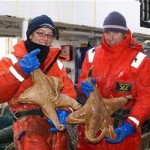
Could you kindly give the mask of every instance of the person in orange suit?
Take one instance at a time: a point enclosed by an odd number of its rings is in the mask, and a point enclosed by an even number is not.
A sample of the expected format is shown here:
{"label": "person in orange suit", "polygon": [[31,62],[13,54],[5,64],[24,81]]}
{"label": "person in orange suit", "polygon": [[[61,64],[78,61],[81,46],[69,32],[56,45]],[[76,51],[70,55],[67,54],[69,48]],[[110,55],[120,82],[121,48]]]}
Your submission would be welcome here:
{"label": "person in orange suit", "polygon": [[[0,60],[0,81],[1,85],[0,92],[0,103],[7,102],[9,106],[10,110],[14,117],[13,129],[15,150],[28,150],[32,149],[37,150],[67,150],[67,139],[65,131],[59,132],[51,132],[51,127],[48,123],[39,106],[31,104],[22,104],[18,103],[19,96],[27,89],[32,86],[32,82],[30,74],[33,70],[40,69],[45,75],[57,77],[63,82],[64,86],[61,91],[63,93],[75,98],[76,94],[73,83],[68,76],[63,65],[59,59],[57,59],[59,54],[59,50],[51,47],[51,45],[55,36],[55,26],[51,18],[46,15],[42,15],[34,18],[30,21],[26,34],[28,39],[19,41],[13,48],[14,48],[13,52],[8,55]],[[58,115],[62,115],[64,118],[70,113],[69,108],[65,108],[67,109],[60,110]]]}
{"label": "person in orange suit", "polygon": [[[94,66],[92,74],[93,77],[92,82],[96,82],[97,87],[104,98],[108,99],[114,97],[118,97],[123,96],[132,95],[132,100],[125,105],[121,110],[121,112],[128,112],[126,117],[122,117],[116,125],[114,130],[117,136],[116,140],[112,140],[108,137],[104,137],[103,140],[96,144],[92,144],[84,140],[84,125],[79,125],[78,150],[101,150],[124,150],[128,149],[135,150],[139,150],[141,142],[141,126],[150,115],[150,65],[150,60],[143,52],[143,46],[139,44],[133,39],[132,34],[130,30],[127,26],[125,17],[119,12],[113,11],[104,19],[103,25],[102,44],[91,49],[87,52],[82,66],[82,70],[79,79],[78,87],[81,93],[88,98],[90,93],[94,90],[92,84],[87,83],[86,79],[87,73],[89,69],[92,65]],[[113,116],[115,124],[117,118]]]}

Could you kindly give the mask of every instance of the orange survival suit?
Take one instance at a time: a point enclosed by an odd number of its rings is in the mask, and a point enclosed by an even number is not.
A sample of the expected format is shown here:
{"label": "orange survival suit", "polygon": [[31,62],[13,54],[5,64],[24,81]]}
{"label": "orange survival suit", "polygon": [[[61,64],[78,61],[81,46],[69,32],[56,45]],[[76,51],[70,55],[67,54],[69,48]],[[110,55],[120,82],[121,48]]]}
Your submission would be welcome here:
{"label": "orange survival suit", "polygon": [[[38,112],[39,108],[38,106],[30,104],[19,104],[18,101],[20,94],[24,92],[28,88],[32,85],[31,76],[25,76],[20,67],[18,61],[22,59],[22,58],[27,52],[24,43],[24,41],[20,41],[19,43],[14,46],[14,52],[13,52],[7,56],[2,58],[0,62],[0,81],[1,85],[0,92],[0,103],[8,102],[10,110],[14,116],[15,120],[13,124],[14,140],[15,146],[15,150],[31,150],[67,150],[67,143],[66,132],[62,132],[52,133],[49,131],[50,127],[43,116],[37,115],[31,116],[27,114],[23,116],[18,119],[16,115],[19,112],[25,112],[29,110],[34,110]],[[44,63],[40,67],[43,72],[47,71],[47,76],[54,76],[59,78],[63,81],[64,86],[61,92],[66,94],[74,98],[76,97],[76,93],[72,81],[68,77],[66,72],[62,64],[58,59],[53,64],[50,70],[46,70],[56,57],[59,51],[58,49],[51,48],[49,53]]]}
{"label": "orange survival suit", "polygon": [[114,46],[109,47],[103,35],[102,40],[102,44],[95,48],[89,50],[86,55],[85,59],[83,63],[82,70],[81,74],[79,78],[79,88],[80,90],[81,83],[86,77],[88,71],[91,65],[94,65],[92,76],[96,79],[97,86],[101,93],[104,98],[109,98],[130,95],[130,94],[134,97],[129,103],[124,106],[124,110],[130,109],[128,117],[126,121],[130,123],[136,130],[134,134],[125,138],[124,141],[118,144],[112,144],[105,142],[105,138],[97,144],[90,144],[84,140],[84,126],[83,124],[79,126],[78,146],[78,150],[87,150],[85,149],[92,150],[124,150],[128,149],[135,150],[139,150],[141,141],[141,134],[140,127],[144,122],[150,115],[150,59],[146,55],[142,53],[142,46],[136,43],[132,37],[129,29],[125,40],[119,43]]}

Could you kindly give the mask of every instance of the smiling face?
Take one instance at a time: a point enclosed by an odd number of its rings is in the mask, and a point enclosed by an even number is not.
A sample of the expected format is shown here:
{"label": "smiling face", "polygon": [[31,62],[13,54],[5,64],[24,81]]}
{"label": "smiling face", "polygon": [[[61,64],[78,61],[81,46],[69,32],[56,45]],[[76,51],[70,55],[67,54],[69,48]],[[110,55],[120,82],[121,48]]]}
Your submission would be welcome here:
{"label": "smiling face", "polygon": [[125,39],[126,36],[127,35],[120,32],[114,32],[108,31],[110,32],[104,32],[104,35],[107,42],[109,46],[113,46],[121,42]]}
{"label": "smiling face", "polygon": [[35,43],[42,45],[49,46],[50,47],[52,43],[53,39],[53,31],[51,29],[47,28],[43,28],[45,27],[41,28],[40,28],[34,31],[29,37],[30,40]]}

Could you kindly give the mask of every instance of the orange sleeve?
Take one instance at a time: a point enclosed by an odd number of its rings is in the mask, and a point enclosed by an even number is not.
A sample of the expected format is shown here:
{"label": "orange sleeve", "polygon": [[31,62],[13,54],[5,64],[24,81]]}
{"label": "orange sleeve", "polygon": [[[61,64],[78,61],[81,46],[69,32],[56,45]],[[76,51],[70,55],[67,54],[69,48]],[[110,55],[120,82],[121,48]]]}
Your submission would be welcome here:
{"label": "orange sleeve", "polygon": [[136,79],[135,83],[137,88],[137,92],[136,101],[129,115],[130,116],[136,118],[139,122],[139,126],[141,126],[144,122],[150,115],[150,60],[148,57],[143,63],[143,64],[140,69],[136,78]]}

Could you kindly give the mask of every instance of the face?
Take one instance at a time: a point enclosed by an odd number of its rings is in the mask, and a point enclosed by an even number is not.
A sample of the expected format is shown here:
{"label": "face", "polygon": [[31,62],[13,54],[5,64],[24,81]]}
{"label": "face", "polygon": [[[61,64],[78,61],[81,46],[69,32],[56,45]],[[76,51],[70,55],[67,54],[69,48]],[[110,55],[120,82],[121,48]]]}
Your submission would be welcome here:
{"label": "face", "polygon": [[120,32],[114,32],[108,31],[110,32],[105,32],[104,35],[107,42],[109,46],[112,46],[117,44],[121,42],[125,39],[126,34],[124,34]]}
{"label": "face", "polygon": [[47,28],[40,28],[36,30],[29,36],[29,37],[31,41],[38,44],[47,46],[51,46],[53,39],[53,31],[51,29]]}

